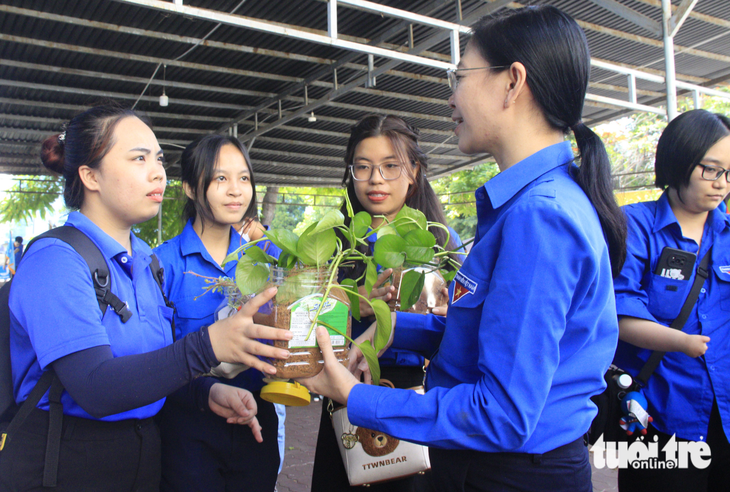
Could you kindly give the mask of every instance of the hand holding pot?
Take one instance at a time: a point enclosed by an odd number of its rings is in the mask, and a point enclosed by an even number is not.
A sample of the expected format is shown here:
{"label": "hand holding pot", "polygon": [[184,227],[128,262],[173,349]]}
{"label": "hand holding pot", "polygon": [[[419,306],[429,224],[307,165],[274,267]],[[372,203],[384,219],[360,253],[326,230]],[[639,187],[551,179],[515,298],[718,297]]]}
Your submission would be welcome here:
{"label": "hand holding pot", "polygon": [[[392,274],[393,270],[389,268],[380,273],[370,292],[365,292],[364,287],[360,287],[360,293],[366,296],[371,300],[379,299],[388,302],[395,294],[395,287],[391,285],[384,287],[380,287]],[[372,316],[374,313],[372,307],[364,300],[360,298],[360,316],[365,317]]]}
{"label": "hand holding pot", "polygon": [[439,306],[434,307],[432,311],[433,314],[441,316],[446,316],[448,311],[448,288],[442,288],[441,293],[443,297],[447,300],[446,304]]}
{"label": "hand holding pot", "polygon": [[228,362],[239,362],[272,376],[277,370],[271,365],[260,360],[257,356],[279,359],[285,359],[289,357],[289,351],[281,349],[259,342],[258,339],[271,340],[289,340],[293,337],[290,331],[282,330],[267,326],[254,323],[253,317],[264,304],[274,297],[277,291],[275,287],[266,290],[249,301],[241,308],[239,312],[215,323],[208,328],[212,347],[218,360]]}
{"label": "hand holding pot", "polygon": [[[378,322],[374,322],[368,329],[355,339],[352,347],[349,353],[349,358],[348,369],[358,380],[362,380],[367,384],[372,384],[372,378],[368,364],[362,352],[357,346],[367,340],[373,345]],[[380,357],[391,345],[393,341],[396,321],[396,313],[392,312],[391,317],[392,322],[391,327],[390,339],[384,348],[378,352],[377,356]]]}
{"label": "hand holding pot", "polygon": [[220,383],[215,383],[210,390],[208,402],[210,410],[222,417],[227,419],[227,423],[232,424],[248,425],[251,429],[254,436],[257,442],[263,442],[263,438],[261,432],[261,427],[256,417],[257,411],[257,404],[251,392],[244,389]]}
{"label": "hand holding pot", "polygon": [[351,389],[357,384],[360,384],[350,371],[341,364],[337,359],[332,348],[331,341],[327,329],[321,326],[317,326],[316,331],[317,341],[323,356],[324,362],[324,368],[316,376],[309,378],[299,379],[298,382],[308,388],[310,392],[326,396],[346,406]]}

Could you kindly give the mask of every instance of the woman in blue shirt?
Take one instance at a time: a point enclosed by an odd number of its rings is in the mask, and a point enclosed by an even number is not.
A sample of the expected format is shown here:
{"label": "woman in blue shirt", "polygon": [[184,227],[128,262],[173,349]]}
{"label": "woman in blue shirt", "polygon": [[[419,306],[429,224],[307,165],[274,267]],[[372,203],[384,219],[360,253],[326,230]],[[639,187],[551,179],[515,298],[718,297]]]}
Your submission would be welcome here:
{"label": "woman in blue shirt", "polygon": [[[730,118],[702,110],[694,110],[680,115],[668,124],[658,142],[655,161],[656,185],[666,190],[657,201],[624,206],[628,221],[627,260],[615,285],[620,337],[615,363],[633,375],[637,376],[653,349],[666,353],[644,389],[653,421],[646,439],[652,443],[656,435],[661,450],[673,434],[677,441],[704,441],[710,446],[710,467],[699,469],[690,461],[689,468],[663,469],[619,469],[619,486],[622,491],[656,490],[693,491],[727,490],[730,479],[730,447],[725,429],[730,430],[730,247],[730,218],[718,208],[730,190],[728,183],[730,164]],[[697,255],[691,276],[681,279],[676,275],[669,279],[656,270],[664,248],[678,249]],[[684,304],[695,278],[697,266],[711,247],[709,274],[682,330],[669,328]]]}
{"label": "woman in blue shirt", "polygon": [[[604,390],[604,374],[614,354],[618,333],[611,272],[619,273],[625,256],[625,221],[612,195],[608,156],[599,138],[580,121],[590,70],[590,57],[585,36],[575,21],[552,6],[539,6],[500,12],[477,23],[457,69],[448,73],[453,93],[449,100],[462,153],[491,153],[502,172],[476,191],[478,226],[474,245],[450,288],[450,304],[447,317],[397,314],[392,347],[408,347],[430,357],[425,395],[362,384],[344,368],[335,367],[326,334],[317,329],[325,357],[325,371],[305,382],[312,390],[347,404],[350,423],[429,445],[435,490],[509,490],[592,491],[591,472],[584,436],[597,412],[589,397]],[[564,136],[572,129],[581,156],[579,167]],[[350,366],[358,364],[358,350],[352,351]],[[374,325],[359,340],[374,336]]]}
{"label": "woman in blue shirt", "polygon": [[[65,389],[59,398],[64,408],[57,472],[44,466],[47,438],[50,446],[48,395],[44,396],[3,450],[0,465],[0,489],[39,490],[44,482],[44,473],[57,479],[56,491],[101,490],[109,491],[158,490],[160,479],[160,444],[158,427],[151,418],[160,410],[166,396],[225,360],[249,363],[269,372],[274,367],[261,362],[250,353],[266,353],[280,358],[275,349],[255,341],[259,336],[276,338],[277,330],[253,324],[252,315],[276,291],[272,289],[244,307],[238,315],[174,342],[170,324],[172,317],[149,267],[152,251],[130,231],[133,225],[157,215],[166,185],[163,154],[151,128],[132,111],[110,106],[97,106],[73,118],[63,134],[49,137],[42,146],[42,160],[49,169],[65,176],[64,196],[67,207],[74,209],[66,224],[82,231],[98,246],[110,269],[111,292],[124,302],[131,317],[125,321],[111,309],[101,313],[87,263],[71,246],[57,239],[41,239],[25,253],[10,292],[11,329],[10,338],[15,397],[18,403],[24,402],[44,371],[54,371]],[[205,396],[205,404],[232,422],[251,424],[251,432],[260,436],[260,429],[255,419],[256,405],[249,391],[216,383]]]}
{"label": "woman in blue shirt", "polygon": [[[380,226],[384,217],[392,221],[404,205],[422,211],[429,221],[446,224],[442,206],[425,176],[427,171],[427,157],[418,144],[419,131],[400,117],[389,115],[369,115],[353,125],[345,154],[346,169],[343,179],[354,213],[365,211],[373,216],[372,228]],[[347,490],[349,486],[346,471],[342,462],[329,413],[325,401],[321,418],[312,479],[312,491]],[[391,381],[396,388],[411,388],[423,385],[425,357],[410,350],[393,348],[380,356],[381,376]],[[372,299],[390,300],[394,293],[394,286],[379,287],[393,273],[390,268],[381,273],[371,292],[365,292],[363,273],[365,269],[365,263],[358,263],[349,268],[341,268],[341,278],[361,279],[360,292]],[[352,338],[360,336],[374,320],[372,309],[365,301],[360,302],[361,321],[352,320]],[[449,228],[450,238],[443,229],[431,228],[439,244],[453,251],[462,243],[456,232]],[[371,490],[407,492],[417,478],[372,485]],[[342,212],[349,224],[346,205],[343,204]],[[373,243],[377,238],[372,234],[368,239]],[[347,238],[340,234],[340,239],[347,244]]]}
{"label": "woman in blue shirt", "polygon": [[[184,211],[185,227],[181,234],[167,241],[155,250],[166,270],[165,292],[176,307],[175,326],[178,337],[197,332],[229,312],[224,293],[203,291],[208,285],[204,277],[235,277],[236,261],[220,266],[227,255],[246,243],[235,229],[242,220],[256,217],[255,182],[247,150],[235,137],[214,134],[199,138],[186,148],[181,157],[181,176],[184,190],[188,198]],[[195,401],[197,381],[171,395],[160,415],[163,455],[163,475],[161,491],[198,490],[214,491],[237,490],[270,492],[275,487],[280,458],[277,440],[278,419],[273,404],[260,399],[259,393],[264,376],[259,370],[239,368],[218,380],[254,392],[258,410],[257,418],[262,427],[263,442],[239,426],[233,426]],[[268,242],[258,245],[277,258],[280,250]],[[206,386],[213,384],[218,379],[208,378]]]}

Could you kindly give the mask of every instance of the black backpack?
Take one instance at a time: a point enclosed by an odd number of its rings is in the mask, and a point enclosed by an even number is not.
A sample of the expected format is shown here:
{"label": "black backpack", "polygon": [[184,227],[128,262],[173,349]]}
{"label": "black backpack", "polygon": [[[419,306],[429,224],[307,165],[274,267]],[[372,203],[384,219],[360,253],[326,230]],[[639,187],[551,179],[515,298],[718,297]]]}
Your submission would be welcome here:
{"label": "black backpack", "polygon": [[[10,355],[10,322],[9,295],[12,281],[8,281],[0,289],[0,432],[0,452],[50,387],[49,399],[50,411],[49,435],[44,474],[44,486],[51,487],[56,486],[56,475],[61,434],[62,410],[60,399],[63,389],[62,385],[51,368],[45,371],[23,404],[18,406],[14,400]],[[32,240],[25,248],[25,254],[37,240],[43,238],[56,238],[69,244],[86,262],[90,271],[100,309],[103,316],[109,306],[120,318],[124,324],[132,315],[126,304],[111,292],[111,278],[107,264],[99,248],[80,230],[71,226],[62,226],[45,232]],[[152,254],[150,267],[167,306],[173,307],[164,294],[164,271],[160,266],[157,257]]]}

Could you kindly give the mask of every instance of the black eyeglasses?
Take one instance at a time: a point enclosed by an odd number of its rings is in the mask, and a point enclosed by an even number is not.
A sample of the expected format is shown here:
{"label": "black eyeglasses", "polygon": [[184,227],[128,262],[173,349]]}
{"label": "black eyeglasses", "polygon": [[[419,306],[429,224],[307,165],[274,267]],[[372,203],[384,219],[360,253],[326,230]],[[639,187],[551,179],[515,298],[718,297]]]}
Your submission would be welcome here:
{"label": "black eyeglasses", "polygon": [[718,166],[705,165],[700,163],[701,164],[697,164],[702,167],[702,179],[709,181],[715,181],[722,177],[723,174],[725,174],[726,180],[730,184],[730,171]]}
{"label": "black eyeglasses", "polygon": [[509,66],[491,66],[471,68],[446,69],[448,84],[452,91],[455,91],[458,85],[459,79],[456,72],[476,70],[495,69],[503,69],[511,67]]}

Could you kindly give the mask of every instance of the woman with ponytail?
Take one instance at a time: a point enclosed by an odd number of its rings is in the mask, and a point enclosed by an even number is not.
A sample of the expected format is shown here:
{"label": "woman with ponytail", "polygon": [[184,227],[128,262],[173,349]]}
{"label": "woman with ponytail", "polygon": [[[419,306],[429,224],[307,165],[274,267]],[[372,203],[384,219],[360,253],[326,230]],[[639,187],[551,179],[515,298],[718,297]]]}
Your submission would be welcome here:
{"label": "woman with ponytail", "polygon": [[[621,270],[625,255],[625,219],[612,197],[608,156],[599,138],[580,121],[591,62],[585,36],[574,20],[552,6],[539,6],[501,12],[478,22],[457,69],[448,73],[453,93],[449,100],[460,150],[466,154],[491,153],[502,172],[476,191],[477,229],[474,245],[450,288],[448,317],[396,315],[391,346],[413,348],[432,360],[426,374],[426,395],[363,384],[336,361],[329,348],[326,331],[317,330],[325,358],[325,370],[303,384],[348,406],[348,417],[354,425],[380,430],[399,438],[429,445],[434,490],[511,490],[592,491],[591,472],[584,436],[598,410],[589,398],[604,390],[604,375],[614,354],[619,333],[611,277]],[[360,352],[353,348],[349,366],[357,374],[364,369]],[[574,133],[580,154],[575,157],[565,134]],[[373,325],[356,342],[374,338]]]}

